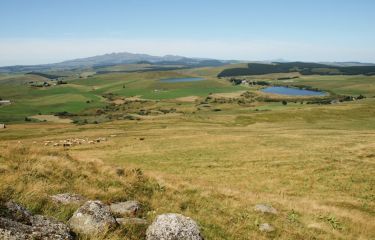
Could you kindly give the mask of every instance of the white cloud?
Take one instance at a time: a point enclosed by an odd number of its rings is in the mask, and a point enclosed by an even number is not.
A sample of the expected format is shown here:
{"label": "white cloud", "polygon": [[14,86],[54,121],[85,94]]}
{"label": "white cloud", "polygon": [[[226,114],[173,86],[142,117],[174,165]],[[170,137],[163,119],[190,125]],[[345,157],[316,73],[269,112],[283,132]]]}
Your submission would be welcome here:
{"label": "white cloud", "polygon": [[145,53],[155,55],[163,55],[170,54],[181,55],[191,57],[205,57],[225,59],[262,60],[282,58],[290,60],[313,61],[362,61],[375,62],[375,50],[362,48],[351,49],[346,47],[335,44],[320,44],[292,42],[249,40],[250,41],[242,40],[237,41],[205,40],[200,41],[194,40],[175,40],[153,39],[142,40],[134,39],[129,40],[123,39],[106,39],[101,39],[0,39],[0,66],[22,64],[34,64],[58,62],[75,58],[85,57],[114,52],[122,52]]}

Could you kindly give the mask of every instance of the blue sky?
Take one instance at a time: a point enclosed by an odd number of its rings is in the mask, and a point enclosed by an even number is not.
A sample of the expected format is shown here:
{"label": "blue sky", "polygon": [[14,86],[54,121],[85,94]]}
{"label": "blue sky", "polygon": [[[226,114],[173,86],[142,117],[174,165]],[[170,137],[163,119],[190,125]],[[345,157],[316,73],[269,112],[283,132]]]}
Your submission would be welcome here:
{"label": "blue sky", "polygon": [[138,52],[159,55],[169,54],[226,59],[264,60],[282,58],[290,60],[317,61],[356,61],[375,62],[375,1],[371,0],[226,0],[185,0],[63,0],[5,0],[0,2],[0,65],[48,63],[74,58],[121,51]]}

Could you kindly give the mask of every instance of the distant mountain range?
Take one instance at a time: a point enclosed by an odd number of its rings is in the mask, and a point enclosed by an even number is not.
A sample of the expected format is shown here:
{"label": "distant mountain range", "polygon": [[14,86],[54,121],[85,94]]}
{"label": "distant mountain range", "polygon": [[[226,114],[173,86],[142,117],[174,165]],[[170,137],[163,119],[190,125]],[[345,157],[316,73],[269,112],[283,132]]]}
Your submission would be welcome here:
{"label": "distant mountain range", "polygon": [[0,72],[26,72],[37,71],[60,70],[74,69],[85,68],[93,68],[123,64],[147,63],[151,64],[166,65],[175,65],[192,66],[190,67],[199,66],[218,66],[232,62],[233,61],[226,61],[204,58],[191,58],[180,56],[172,55],[158,56],[154,56],[146,54],[137,54],[125,52],[120,53],[113,53],[95,56],[86,58],[82,58],[70,60],[58,63],[49,64],[33,65],[20,65],[12,66],[0,67]]}
{"label": "distant mountain range", "polygon": [[[70,60],[58,63],[35,65],[20,65],[0,67],[0,73],[23,72],[39,72],[55,70],[83,69],[124,64],[147,63],[157,65],[180,65],[186,67],[220,66],[225,64],[243,62],[250,62],[248,61],[224,60],[220,60],[205,58],[190,58],[176,55],[154,56],[146,54],[137,54],[126,52],[119,53],[113,53],[89,57]],[[375,66],[375,64],[370,63],[350,62],[321,62],[320,64],[339,67],[358,66]],[[289,61],[279,59],[279,61],[275,60],[271,61],[256,61],[259,63],[264,63],[281,62],[286,63]]]}

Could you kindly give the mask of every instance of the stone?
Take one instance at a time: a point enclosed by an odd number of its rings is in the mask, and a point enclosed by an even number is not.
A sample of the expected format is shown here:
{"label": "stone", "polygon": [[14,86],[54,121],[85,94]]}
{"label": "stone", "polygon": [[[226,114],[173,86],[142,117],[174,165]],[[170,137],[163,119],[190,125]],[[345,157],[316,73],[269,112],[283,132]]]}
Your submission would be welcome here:
{"label": "stone", "polygon": [[20,223],[6,218],[0,217],[0,239],[7,240],[28,239],[32,239],[32,235],[33,231],[32,226]]}
{"label": "stone", "polygon": [[65,224],[51,218],[48,218],[41,215],[33,215],[27,210],[23,207],[14,202],[7,202],[4,207],[5,207],[5,213],[2,214],[5,216],[0,216],[0,239],[8,240],[29,239],[37,239],[46,240],[50,239],[63,240],[72,240],[73,236],[68,226]]}
{"label": "stone", "polygon": [[127,202],[122,202],[114,203],[110,204],[110,209],[113,214],[117,216],[135,216],[140,209],[141,207],[139,202],[137,201],[125,201]]}
{"label": "stone", "polygon": [[116,222],[121,225],[147,225],[147,221],[145,219],[139,218],[116,218]]}
{"label": "stone", "polygon": [[78,204],[84,201],[84,197],[80,196],[82,195],[67,193],[61,193],[63,194],[58,194],[50,196],[51,198],[54,202],[59,203],[64,205],[73,204]]}
{"label": "stone", "polygon": [[267,223],[264,223],[259,225],[259,230],[263,232],[271,232],[275,231],[275,228],[271,225]]}
{"label": "stone", "polygon": [[27,209],[20,205],[12,201],[8,201],[5,205],[7,212],[8,218],[9,218],[14,221],[22,223],[27,225],[31,225],[32,219],[32,215]]}
{"label": "stone", "polygon": [[162,240],[160,239],[167,240],[203,240],[203,237],[201,235],[200,230],[196,222],[193,220],[180,214],[168,213],[169,214],[164,214],[157,216],[155,220],[148,228],[146,232],[146,240]]}
{"label": "stone", "polygon": [[102,234],[113,228],[117,226],[117,223],[111,212],[109,206],[105,205],[100,201],[87,201],[85,204],[76,210],[71,218],[70,217],[69,224],[70,228],[75,232],[81,234],[91,236]]}
{"label": "stone", "polygon": [[33,239],[54,239],[58,240],[73,239],[73,237],[70,232],[70,228],[65,224],[57,221],[57,220],[45,217],[46,216],[38,215],[34,215],[33,218],[32,224],[33,228]]}
{"label": "stone", "polygon": [[256,206],[255,204],[254,210],[259,212],[273,214],[277,214],[277,210],[271,206],[269,205],[261,204],[257,204]]}

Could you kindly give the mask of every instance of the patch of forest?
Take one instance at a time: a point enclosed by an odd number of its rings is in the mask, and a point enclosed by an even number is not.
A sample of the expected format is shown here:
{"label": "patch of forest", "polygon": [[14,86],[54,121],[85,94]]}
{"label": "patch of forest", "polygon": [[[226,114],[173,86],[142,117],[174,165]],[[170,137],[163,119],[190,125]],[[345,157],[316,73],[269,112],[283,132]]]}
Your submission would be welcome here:
{"label": "patch of forest", "polygon": [[247,68],[234,68],[226,69],[219,73],[217,77],[243,76],[246,75],[260,75],[274,73],[283,73],[298,72],[303,75],[311,75],[315,74],[322,75],[359,75],[361,74],[369,76],[375,75],[375,66],[359,66],[339,67],[316,63],[294,62],[290,62],[288,63],[275,63],[271,64],[253,63],[248,64]]}

